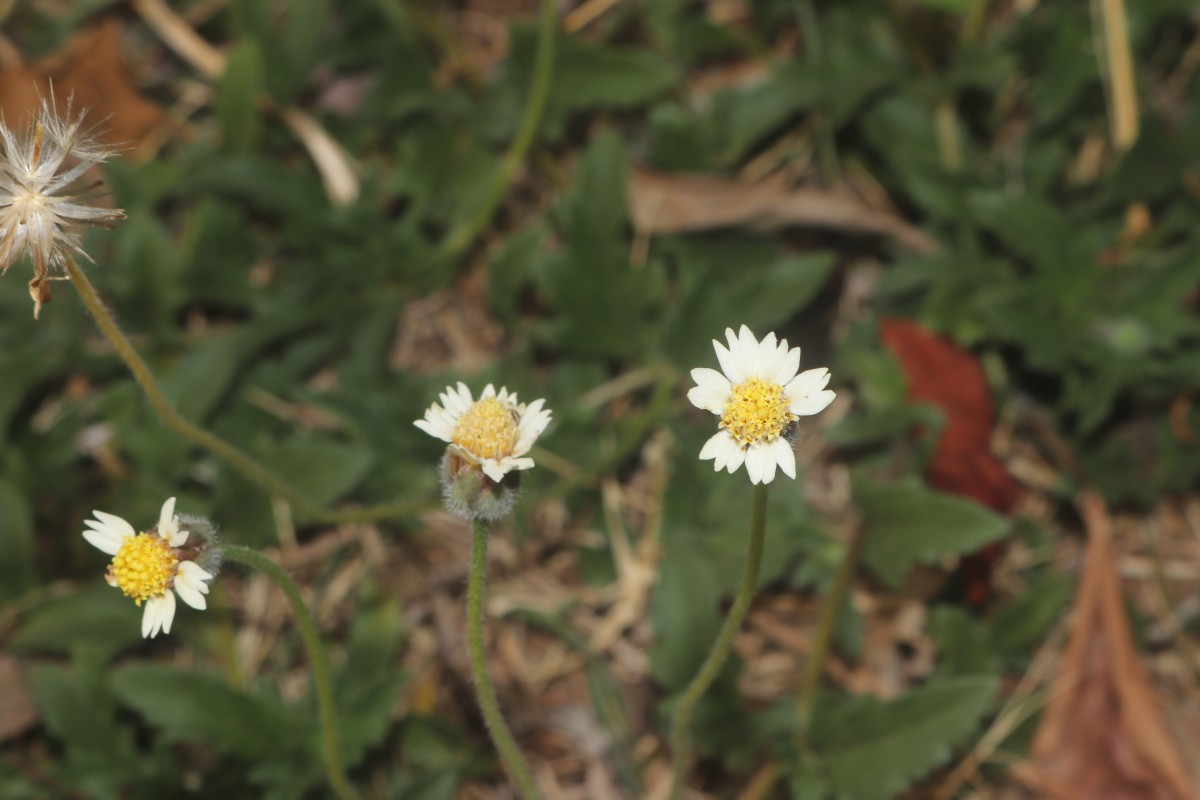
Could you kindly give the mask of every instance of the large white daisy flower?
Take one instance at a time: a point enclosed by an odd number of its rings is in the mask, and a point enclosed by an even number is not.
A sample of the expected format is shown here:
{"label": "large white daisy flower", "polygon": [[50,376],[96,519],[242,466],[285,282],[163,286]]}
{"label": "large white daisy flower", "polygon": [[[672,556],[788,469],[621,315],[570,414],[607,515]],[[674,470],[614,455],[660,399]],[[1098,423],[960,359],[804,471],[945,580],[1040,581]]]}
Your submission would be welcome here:
{"label": "large white daisy flower", "polygon": [[534,466],[533,459],[525,456],[551,420],[551,411],[543,409],[544,399],[538,399],[527,405],[519,403],[515,394],[502,387],[498,394],[491,383],[485,387],[478,400],[473,400],[471,392],[464,383],[458,382],[456,387],[449,387],[439,397],[441,405],[434,403],[425,411],[423,419],[414,421],[417,427],[434,437],[449,443],[452,452],[477,465],[488,478],[499,484],[510,471],[528,469]]}
{"label": "large white daisy flower", "polygon": [[93,546],[114,557],[105,576],[109,584],[120,589],[140,606],[145,603],[142,625],[142,637],[155,638],[160,631],[169,634],[176,609],[175,594],[191,607],[201,610],[206,608],[205,594],[209,591],[208,581],[215,577],[193,561],[187,559],[181,550],[188,540],[189,532],[181,527],[179,519],[174,512],[176,498],[169,498],[162,506],[157,527],[148,532],[138,533],[125,519],[99,511],[93,511],[95,519],[87,520],[83,536]]}
{"label": "large white daisy flower", "polygon": [[719,432],[708,440],[698,456],[702,460],[713,459],[715,471],[724,468],[731,474],[744,463],[752,484],[771,483],[778,469],[795,479],[795,456],[787,433],[799,417],[819,413],[833,401],[835,393],[825,388],[831,378],[826,368],[812,369],[798,374],[801,348],[789,348],[786,340],[777,341],[774,333],[768,333],[760,343],[745,324],[736,336],[732,329],[726,329],[727,348],[717,341],[713,343],[722,372],[707,368],[692,369],[691,376],[697,385],[688,392],[688,399],[696,406],[720,417]]}

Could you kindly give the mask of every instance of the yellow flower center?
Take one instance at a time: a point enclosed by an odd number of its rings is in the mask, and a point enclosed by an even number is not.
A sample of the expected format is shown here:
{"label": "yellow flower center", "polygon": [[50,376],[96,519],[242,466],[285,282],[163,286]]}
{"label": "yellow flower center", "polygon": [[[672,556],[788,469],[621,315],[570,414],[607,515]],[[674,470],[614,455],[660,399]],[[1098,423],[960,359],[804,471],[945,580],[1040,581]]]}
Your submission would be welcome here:
{"label": "yellow flower center", "polygon": [[511,406],[493,397],[479,399],[460,419],[453,434],[453,442],[478,459],[500,459],[513,453],[519,437],[518,416]]}
{"label": "yellow flower center", "polygon": [[741,445],[746,446],[759,441],[769,440],[779,435],[798,417],[790,412],[788,403],[782,386],[756,377],[752,377],[734,387],[730,398],[726,403],[719,427],[726,429]]}
{"label": "yellow flower center", "polygon": [[166,541],[156,534],[143,533],[126,539],[110,565],[108,574],[109,582],[122,590],[124,594],[134,599],[139,607],[145,600],[165,593],[176,573],[179,561]]}

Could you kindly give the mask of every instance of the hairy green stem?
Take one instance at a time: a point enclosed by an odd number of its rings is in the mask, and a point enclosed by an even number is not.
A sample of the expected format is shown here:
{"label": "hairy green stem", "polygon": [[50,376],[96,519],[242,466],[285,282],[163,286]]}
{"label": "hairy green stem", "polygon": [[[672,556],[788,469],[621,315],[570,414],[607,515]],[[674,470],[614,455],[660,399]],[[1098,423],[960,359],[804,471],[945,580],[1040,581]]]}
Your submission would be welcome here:
{"label": "hairy green stem", "polygon": [[756,591],[764,544],[768,485],[759,483],[754,489],[748,552],[738,593],[715,642],[700,670],[681,695],[673,715],[671,734],[673,769],[670,798],[676,800],[680,797],[690,760],[690,725],[695,707],[719,674],[730,653],[735,636],[741,626]]}
{"label": "hairy green stem", "polygon": [[247,547],[227,544],[223,546],[225,558],[254,568],[267,575],[281,588],[292,606],[300,632],[309,656],[321,727],[323,756],[330,785],[340,800],[357,800],[358,795],[349,783],[342,760],[338,725],[335,710],[330,672],[325,649],[321,643],[315,621],[297,586],[282,567],[264,554]]}
{"label": "hairy green stem", "polygon": [[120,329],[111,313],[107,309],[86,274],[73,259],[67,258],[67,268],[72,284],[93,317],[98,328],[129,369],[152,408],[167,425],[180,435],[216,455],[249,479],[270,493],[281,497],[293,506],[306,518],[331,524],[382,519],[410,515],[427,506],[427,501],[406,501],[343,511],[330,510],[313,503],[276,473],[232,444],[188,420],[179,413],[165,394],[153,373],[133,345]]}
{"label": "hairy green stem", "polygon": [[484,193],[484,198],[473,217],[450,231],[443,245],[443,253],[450,258],[455,258],[466,250],[490,223],[532,145],[546,106],[552,81],[557,28],[557,0],[542,0],[539,22],[538,44],[529,98],[515,136]]}
{"label": "hairy green stem", "polygon": [[797,698],[801,743],[806,741],[814,700],[840,612],[862,553],[865,537],[865,530],[860,526],[854,531],[836,572],[831,587],[822,602],[821,611],[811,649],[807,657],[798,690]]}
{"label": "hairy green stem", "polygon": [[472,522],[473,542],[469,575],[467,615],[470,662],[476,688],[477,699],[488,731],[502,759],[522,795],[528,800],[536,800],[540,797],[529,769],[503,716],[487,666],[483,638],[484,598],[486,589],[488,530],[486,522],[476,519]]}

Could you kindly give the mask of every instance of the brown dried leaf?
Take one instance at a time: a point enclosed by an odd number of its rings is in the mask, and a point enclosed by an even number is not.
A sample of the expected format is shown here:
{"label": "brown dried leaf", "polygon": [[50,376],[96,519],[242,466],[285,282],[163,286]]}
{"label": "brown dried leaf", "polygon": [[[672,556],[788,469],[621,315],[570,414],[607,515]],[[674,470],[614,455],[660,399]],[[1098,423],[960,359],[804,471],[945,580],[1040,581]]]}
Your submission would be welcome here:
{"label": "brown dried leaf", "polygon": [[0,111],[10,123],[18,124],[37,108],[41,98],[53,93],[61,103],[73,95],[75,108],[88,109],[90,123],[98,124],[97,136],[108,145],[132,148],[134,157],[139,154],[139,146],[165,119],[163,110],[138,92],[134,75],[125,59],[121,41],[121,22],[114,17],[76,33],[57,53],[36,65],[11,68],[0,73]]}
{"label": "brown dried leaf", "polygon": [[1148,673],[1133,642],[1124,607],[1122,587],[1115,569],[1110,520],[1100,497],[1087,492],[1078,500],[1088,531],[1087,561],[1075,604],[1075,628],[1063,656],[1053,693],[1033,741],[1033,761],[1020,767],[1017,774],[1033,788],[1059,800],[1182,800],[1197,797],[1179,750],[1167,728]]}
{"label": "brown dried leaf", "polygon": [[38,722],[38,713],[28,685],[15,658],[7,655],[0,655],[0,742],[22,734]]}
{"label": "brown dried leaf", "polygon": [[900,219],[869,207],[853,196],[839,192],[815,189],[793,189],[780,179],[769,179],[751,185],[708,175],[670,175],[642,169],[633,169],[627,189],[627,201],[632,225],[642,235],[665,234],[725,227],[745,227],[761,231],[772,231],[793,226],[827,228],[848,233],[880,235],[893,239],[903,247],[921,253],[935,252],[940,247],[931,237]]}

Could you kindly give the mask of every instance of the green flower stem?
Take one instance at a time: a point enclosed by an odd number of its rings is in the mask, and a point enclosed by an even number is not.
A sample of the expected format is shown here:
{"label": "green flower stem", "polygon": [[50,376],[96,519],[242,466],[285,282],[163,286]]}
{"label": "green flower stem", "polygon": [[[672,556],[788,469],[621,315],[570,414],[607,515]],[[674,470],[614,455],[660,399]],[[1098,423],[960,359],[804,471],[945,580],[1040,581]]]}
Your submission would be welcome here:
{"label": "green flower stem", "polygon": [[541,4],[537,50],[529,98],[515,136],[484,193],[484,198],[474,216],[451,231],[444,242],[443,253],[453,259],[463,253],[489,224],[531,147],[546,106],[552,82],[557,28],[557,0],[542,0]]}
{"label": "green flower stem", "polygon": [[763,553],[768,487],[766,483],[754,487],[749,547],[738,593],[715,642],[700,670],[684,691],[676,707],[672,721],[671,740],[673,759],[673,773],[670,794],[671,800],[679,800],[690,759],[690,724],[695,707],[719,674],[730,653],[735,636],[741,627],[757,588],[759,571]]}
{"label": "green flower stem", "polygon": [[153,409],[166,424],[180,435],[214,454],[268,492],[283,498],[308,519],[333,524],[391,518],[410,515],[426,507],[429,503],[408,501],[341,511],[330,510],[313,503],[276,473],[232,444],[183,417],[166,396],[149,367],[106,309],[95,288],[85,273],[72,258],[67,258],[67,267],[71,281],[102,333],[129,369]]}
{"label": "green flower stem", "polygon": [[315,621],[298,588],[281,566],[260,552],[243,546],[227,544],[223,546],[225,559],[252,567],[267,575],[281,588],[292,606],[310,661],[321,727],[323,755],[330,785],[340,800],[357,800],[358,795],[349,783],[342,760],[338,727],[329,668],[325,649],[320,640]]}
{"label": "green flower stem", "polygon": [[811,718],[813,704],[840,612],[862,553],[865,539],[864,530],[860,525],[854,532],[839,565],[831,586],[823,601],[817,628],[805,665],[798,691],[797,700],[800,725],[799,729],[801,745],[807,740],[807,732]]}
{"label": "green flower stem", "polygon": [[530,771],[502,714],[492,681],[487,667],[483,639],[484,596],[486,588],[488,529],[484,521],[477,519],[472,522],[473,540],[469,577],[467,614],[470,661],[476,687],[477,699],[488,731],[503,761],[523,796],[528,800],[536,800],[540,797]]}

